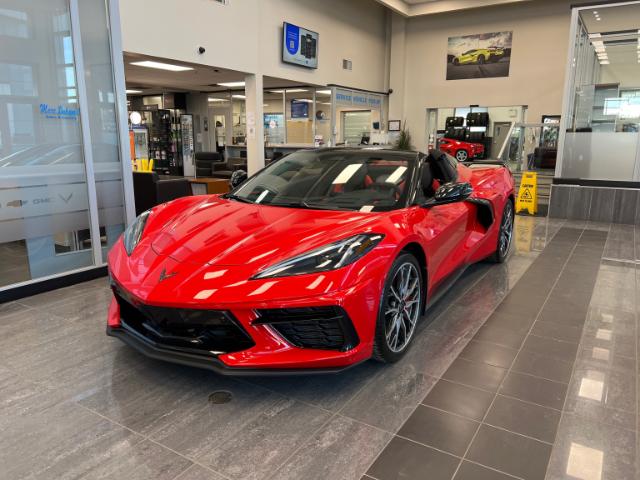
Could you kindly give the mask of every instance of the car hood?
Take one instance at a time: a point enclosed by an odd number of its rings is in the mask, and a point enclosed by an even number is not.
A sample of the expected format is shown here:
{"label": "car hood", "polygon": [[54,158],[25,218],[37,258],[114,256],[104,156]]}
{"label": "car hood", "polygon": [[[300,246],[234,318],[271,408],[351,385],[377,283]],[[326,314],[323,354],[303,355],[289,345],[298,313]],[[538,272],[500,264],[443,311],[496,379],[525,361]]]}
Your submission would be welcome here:
{"label": "car hood", "polygon": [[273,264],[312,249],[352,235],[364,232],[384,233],[373,228],[381,214],[349,211],[331,211],[278,207],[242,203],[217,197],[204,197],[200,200],[187,206],[180,204],[175,213],[168,212],[167,220],[145,235],[155,253],[162,256],[168,256],[178,262],[187,262],[202,265],[244,265],[255,264],[256,268]]}

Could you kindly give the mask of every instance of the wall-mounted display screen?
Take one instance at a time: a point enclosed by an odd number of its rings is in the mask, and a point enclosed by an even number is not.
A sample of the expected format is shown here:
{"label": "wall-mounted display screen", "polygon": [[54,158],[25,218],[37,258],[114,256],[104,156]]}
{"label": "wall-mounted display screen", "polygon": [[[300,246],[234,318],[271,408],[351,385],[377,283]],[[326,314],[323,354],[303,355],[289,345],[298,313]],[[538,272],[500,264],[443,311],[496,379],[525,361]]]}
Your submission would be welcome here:
{"label": "wall-mounted display screen", "polygon": [[283,62],[289,63],[302,66],[309,68],[317,68],[318,64],[317,51],[318,53],[318,33],[308,30],[286,22],[283,22],[283,35],[282,58]]}

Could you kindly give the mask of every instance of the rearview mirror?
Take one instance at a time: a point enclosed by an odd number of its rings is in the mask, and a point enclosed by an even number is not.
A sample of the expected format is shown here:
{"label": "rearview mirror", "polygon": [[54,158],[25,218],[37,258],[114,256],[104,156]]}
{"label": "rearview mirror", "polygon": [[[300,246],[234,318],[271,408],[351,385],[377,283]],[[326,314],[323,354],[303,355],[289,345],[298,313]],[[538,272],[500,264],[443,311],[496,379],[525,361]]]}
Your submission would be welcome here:
{"label": "rearview mirror", "polygon": [[470,183],[466,182],[459,183],[451,183],[440,186],[435,193],[434,197],[426,202],[423,206],[428,207],[460,202],[466,200],[473,193],[473,189]]}
{"label": "rearview mirror", "polygon": [[230,179],[229,184],[232,190],[234,189],[241,184],[247,179],[247,173],[243,170],[235,170],[231,175]]}

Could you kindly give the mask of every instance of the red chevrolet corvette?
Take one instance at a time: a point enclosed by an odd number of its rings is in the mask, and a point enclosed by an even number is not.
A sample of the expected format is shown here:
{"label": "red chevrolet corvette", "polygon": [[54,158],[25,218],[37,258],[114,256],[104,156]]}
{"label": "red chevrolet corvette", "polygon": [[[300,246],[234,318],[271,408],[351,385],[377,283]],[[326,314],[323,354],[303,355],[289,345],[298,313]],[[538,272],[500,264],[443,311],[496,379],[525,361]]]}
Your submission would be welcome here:
{"label": "red chevrolet corvette", "polygon": [[294,152],[267,167],[225,195],[191,196],[160,205],[140,215],[110,252],[108,261],[113,294],[106,331],[150,357],[211,369],[227,375],[289,373],[302,370],[321,372],[336,371],[373,357],[384,362],[395,362],[408,350],[421,315],[460,274],[466,266],[489,257],[501,263],[508,254],[512,237],[514,189],[511,172],[500,164],[476,164],[468,168],[443,152],[422,153],[374,149],[324,149]]}
{"label": "red chevrolet corvette", "polygon": [[439,149],[444,152],[455,157],[458,161],[462,162],[480,157],[484,154],[485,149],[483,144],[477,143],[466,142],[448,138],[441,138],[438,144]]}

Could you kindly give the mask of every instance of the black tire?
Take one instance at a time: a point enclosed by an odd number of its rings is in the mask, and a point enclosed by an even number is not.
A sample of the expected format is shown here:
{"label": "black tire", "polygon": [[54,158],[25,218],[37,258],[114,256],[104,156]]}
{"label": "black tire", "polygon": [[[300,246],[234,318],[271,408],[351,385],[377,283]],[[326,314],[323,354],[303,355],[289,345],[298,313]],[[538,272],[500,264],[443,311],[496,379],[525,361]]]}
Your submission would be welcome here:
{"label": "black tire", "polygon": [[[501,220],[499,233],[495,253],[490,257],[490,261],[497,263],[503,263],[508,256],[512,243],[514,223],[514,216],[515,218],[513,200],[508,199],[503,210],[503,214]],[[508,228],[508,232],[503,231]],[[503,243],[506,242],[506,248]],[[506,238],[502,235],[507,235]]]}
{"label": "black tire", "polygon": [[480,55],[478,58],[478,64],[481,64],[479,65],[485,64],[486,59],[485,58],[483,55]]}
{"label": "black tire", "polygon": [[[424,281],[419,263],[414,256],[408,253],[401,253],[394,261],[387,275],[381,296],[376,326],[372,358],[384,363],[393,363],[402,358],[411,345],[415,332],[417,324],[423,312],[425,297]],[[418,282],[413,286],[413,276],[411,276],[404,293],[398,287],[398,280],[402,280],[402,272],[415,273]],[[395,349],[393,343],[394,333],[397,329]],[[402,338],[403,344],[399,346],[400,338]],[[400,334],[404,330],[404,337]],[[396,314],[392,313],[396,308]],[[407,305],[409,310],[407,314]]]}
{"label": "black tire", "polygon": [[458,162],[461,162],[468,161],[469,157],[469,156],[466,150],[460,149],[461,150],[457,150],[455,154],[455,157]]}
{"label": "black tire", "polygon": [[454,58],[452,62],[453,65],[455,66],[459,66],[460,63],[458,59],[456,58]]}

